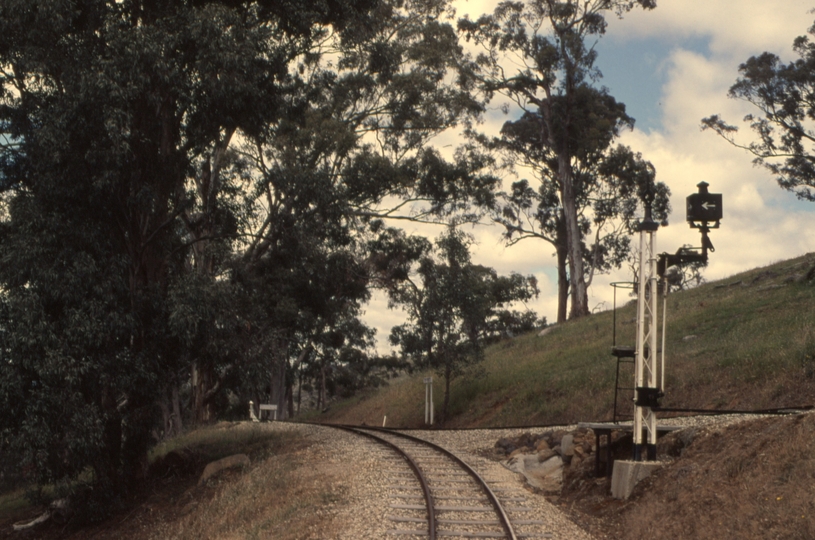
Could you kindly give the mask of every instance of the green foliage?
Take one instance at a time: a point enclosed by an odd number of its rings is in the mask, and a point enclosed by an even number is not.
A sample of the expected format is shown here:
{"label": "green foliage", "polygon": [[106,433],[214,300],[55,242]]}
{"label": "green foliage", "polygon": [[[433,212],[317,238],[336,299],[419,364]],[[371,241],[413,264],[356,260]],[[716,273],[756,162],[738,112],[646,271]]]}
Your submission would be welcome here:
{"label": "green foliage", "polygon": [[446,417],[449,397],[450,381],[465,372],[468,367],[482,359],[484,342],[501,322],[501,316],[506,323],[506,312],[499,312],[498,308],[515,301],[529,299],[538,294],[535,278],[517,275],[499,276],[492,269],[470,263],[469,244],[472,240],[452,227],[436,241],[436,254],[428,253],[419,260],[416,272],[417,283],[410,279],[390,291],[391,303],[406,308],[409,322],[393,328],[390,339],[392,344],[400,346],[402,355],[419,368],[433,367],[445,380],[445,404],[441,416]]}
{"label": "green foliage", "polygon": [[[372,333],[358,318],[372,286],[398,287],[424,247],[383,226],[383,218],[438,222],[475,220],[472,202],[489,205],[498,179],[486,172],[491,161],[472,147],[461,148],[448,160],[427,144],[441,131],[475,120],[484,109],[465,70],[455,30],[443,21],[450,8],[447,1],[347,0],[324,2],[237,0],[143,2],[92,0],[0,0],[0,170],[3,210],[0,225],[0,411],[0,451],[18,461],[30,481],[73,493],[89,517],[100,517],[145,475],[147,450],[154,440],[182,431],[182,419],[203,423],[247,400],[276,402],[285,416],[296,376],[327,392],[347,393],[382,382],[405,365],[396,359],[371,357]],[[502,282],[483,270],[461,286],[486,287],[501,302],[518,280]],[[471,297],[472,313],[487,313],[489,308]],[[479,321],[468,321],[471,336],[483,331]]]}
{"label": "green foliage", "polygon": [[547,325],[545,316],[539,319],[534,311],[527,311],[521,312],[514,310],[509,310],[504,309],[496,312],[490,323],[485,336],[485,342],[491,343],[541,329]]}
{"label": "green foliage", "polygon": [[[464,148],[449,162],[426,143],[439,132],[476,117],[482,108],[467,86],[452,78],[461,54],[453,29],[441,21],[447,2],[380,2],[373,8],[370,20],[341,34],[325,30],[318,43],[296,59],[296,75],[282,100],[280,117],[240,147],[257,172],[245,199],[247,234],[237,239],[240,255],[230,270],[234,280],[254,298],[264,298],[245,318],[252,321],[253,357],[272,356],[272,399],[282,409],[288,391],[280,386],[284,371],[289,385],[296,376],[314,381],[323,402],[332,391],[352,391],[365,381],[378,382],[363,364],[375,370],[378,360],[363,352],[370,348],[372,336],[356,319],[370,287],[403,279],[404,262],[392,261],[381,249],[401,249],[391,243],[391,230],[383,227],[382,218],[422,221],[471,220],[470,200],[488,200],[498,179],[482,172],[484,161]],[[334,339],[340,333],[345,337],[344,343]]]}
{"label": "green foliage", "polygon": [[[759,110],[759,115],[747,115],[744,119],[755,133],[757,140],[745,145],[738,143],[734,137],[739,128],[728,124],[716,114],[703,120],[703,129],[711,129],[733,145],[747,150],[755,156],[754,163],[765,166],[775,177],[782,188],[793,192],[802,200],[815,201],[815,166],[812,159],[813,153],[815,106],[812,99],[815,86],[815,44],[806,36],[798,36],[793,43],[793,48],[799,58],[787,64],[782,63],[777,55],[767,52],[752,57],[739,66],[740,77],[729,91],[729,97],[746,101]],[[815,36],[815,25],[808,30],[809,36]]]}
{"label": "green foliage", "polygon": [[[281,116],[282,96],[293,83],[288,64],[337,21],[337,32],[368,7],[369,2],[345,2],[315,5],[311,10],[294,9],[277,14],[271,2],[107,2],[102,0],[17,2],[0,1],[0,57],[3,67],[0,119],[5,136],[0,151],[4,212],[0,233],[3,357],[0,367],[0,429],[3,453],[16,457],[33,482],[66,487],[88,503],[88,514],[102,515],[124,490],[142,476],[163,389],[177,380],[193,356],[208,357],[214,371],[235,351],[225,335],[244,325],[230,301],[235,295],[223,278],[228,253],[242,219],[235,190],[246,181],[245,164],[227,149],[234,131],[256,137]],[[85,491],[78,478],[96,486]]]}

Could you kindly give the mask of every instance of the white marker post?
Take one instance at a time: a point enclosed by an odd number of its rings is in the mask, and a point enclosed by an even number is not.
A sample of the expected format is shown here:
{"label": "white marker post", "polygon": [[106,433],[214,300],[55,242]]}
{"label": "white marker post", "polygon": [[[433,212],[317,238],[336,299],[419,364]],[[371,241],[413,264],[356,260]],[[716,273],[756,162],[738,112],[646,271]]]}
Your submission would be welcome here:
{"label": "white marker post", "polygon": [[432,377],[424,377],[425,389],[425,424],[429,425],[433,425],[434,421],[434,412],[433,389],[432,383],[433,383]]}

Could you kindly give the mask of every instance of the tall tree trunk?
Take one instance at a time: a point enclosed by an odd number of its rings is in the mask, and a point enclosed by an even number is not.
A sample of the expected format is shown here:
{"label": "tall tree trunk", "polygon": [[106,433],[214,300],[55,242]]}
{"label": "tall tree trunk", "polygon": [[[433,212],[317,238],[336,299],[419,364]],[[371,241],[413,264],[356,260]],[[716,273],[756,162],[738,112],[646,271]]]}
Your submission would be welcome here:
{"label": "tall tree trunk", "polygon": [[158,404],[162,411],[163,427],[163,432],[160,438],[164,440],[180,434],[183,429],[179,391],[179,386],[177,380],[173,379],[169,386],[165,389],[161,398]]}
{"label": "tall tree trunk", "polygon": [[320,404],[320,407],[317,407],[321,410],[327,408],[327,399],[326,376],[326,368],[323,362],[320,369],[320,385],[319,396],[318,400]]}
{"label": "tall tree trunk", "polygon": [[[211,247],[211,239],[217,231],[213,227],[213,213],[216,209],[221,190],[221,170],[224,165],[228,148],[235,130],[227,129],[221,139],[216,142],[211,156],[207,157],[200,174],[194,177],[199,205],[195,208],[183,212],[180,217],[188,232],[195,241],[191,243],[193,258],[193,266],[192,271],[208,280],[213,281],[216,263]],[[193,360],[191,368],[192,382],[192,397],[191,402],[194,423],[206,423],[214,419],[210,398],[217,389],[218,379],[211,364]]]}
{"label": "tall tree trunk", "polygon": [[299,415],[300,410],[301,406],[302,390],[302,369],[298,371],[298,384],[297,407],[297,414]]}
{"label": "tall tree trunk", "polygon": [[441,421],[442,423],[446,422],[448,416],[448,412],[450,396],[450,386],[452,374],[452,371],[448,363],[445,367],[444,378],[445,376],[445,388]]}
{"label": "tall tree trunk", "polygon": [[191,388],[192,392],[191,405],[193,413],[193,421],[196,425],[210,422],[213,418],[211,404],[211,400],[206,399],[208,393],[213,387],[215,378],[210,364],[196,359],[192,364],[191,373]]}
{"label": "tall tree trunk", "polygon": [[565,222],[561,214],[558,224],[555,248],[556,249],[558,280],[558,296],[557,323],[562,323],[566,321],[567,315],[569,288],[569,276],[567,268],[568,262],[568,257],[565,227]]}
{"label": "tall tree trunk", "polygon": [[100,405],[105,414],[103,431],[105,450],[100,456],[101,460],[95,467],[97,479],[108,484],[116,493],[121,486],[121,479],[120,468],[122,464],[122,458],[121,454],[123,438],[122,421],[113,392],[107,385],[102,389],[101,401]]}
{"label": "tall tree trunk", "polygon": [[302,350],[296,362],[292,368],[292,372],[287,379],[289,382],[289,397],[290,401],[289,406],[290,410],[289,411],[290,417],[294,417],[293,390],[294,380],[296,375],[298,385],[297,400],[297,414],[299,414],[302,394],[302,368],[305,361],[312,351],[313,349],[311,345],[309,345]]}
{"label": "tall tree trunk", "polygon": [[286,373],[288,365],[288,343],[283,339],[278,338],[273,341],[271,358],[270,404],[277,406],[278,418],[282,420],[286,418]]}
{"label": "tall tree trunk", "polygon": [[292,385],[286,391],[286,402],[288,414],[287,418],[294,418],[294,386]]}
{"label": "tall tree trunk", "polygon": [[567,257],[565,249],[558,248],[557,252],[558,278],[558,296],[557,323],[562,323],[566,321],[567,317],[567,313],[569,293],[569,278],[567,268]]}
{"label": "tall tree trunk", "polygon": [[181,402],[179,392],[179,384],[173,383],[171,389],[172,419],[174,435],[178,435],[181,434],[183,430],[183,422],[181,414]]}
{"label": "tall tree trunk", "polygon": [[574,189],[571,165],[567,152],[564,150],[559,153],[558,159],[559,173],[561,184],[561,194],[566,234],[567,250],[569,265],[569,282],[571,297],[571,305],[569,318],[578,318],[589,314],[587,299],[587,289],[585,281],[582,247],[581,243],[582,237],[579,229],[578,216],[576,205],[576,194]]}
{"label": "tall tree trunk", "polygon": [[278,419],[291,418],[294,416],[293,401],[293,390],[294,376],[292,366],[291,367],[287,360],[287,369],[284,377],[285,381],[285,411],[278,411]]}
{"label": "tall tree trunk", "polygon": [[162,412],[162,423],[163,429],[161,433],[159,433],[154,430],[154,437],[158,440],[164,440],[170,437],[172,430],[172,413],[170,412],[170,408],[166,394],[157,402]]}

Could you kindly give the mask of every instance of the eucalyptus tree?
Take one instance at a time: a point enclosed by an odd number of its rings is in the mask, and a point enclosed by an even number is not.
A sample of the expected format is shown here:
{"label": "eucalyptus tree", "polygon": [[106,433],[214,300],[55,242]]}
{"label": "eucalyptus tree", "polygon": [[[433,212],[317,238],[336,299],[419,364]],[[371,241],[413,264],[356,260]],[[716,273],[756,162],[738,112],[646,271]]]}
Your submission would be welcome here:
{"label": "eucalyptus tree", "polygon": [[[257,280],[271,280],[266,288],[279,296],[265,302],[269,324],[277,336],[269,353],[274,368],[272,400],[282,407],[285,393],[282,381],[293,357],[290,352],[301,314],[314,312],[307,304],[312,295],[290,289],[300,276],[297,266],[317,252],[356,258],[361,273],[378,268],[370,260],[379,256],[367,250],[365,242],[379,234],[387,234],[382,219],[433,222],[470,219],[470,201],[490,199],[497,179],[481,172],[484,163],[478,155],[464,148],[448,159],[428,144],[437,134],[477,118],[483,107],[472,95],[472,86],[455,72],[462,55],[455,30],[445,21],[448,1],[383,1],[378,3],[364,25],[349,27],[341,35],[326,27],[314,47],[296,58],[290,91],[281,102],[282,115],[256,135],[245,138],[240,148],[241,157],[256,173],[245,207],[249,209],[244,235],[238,246],[243,275],[253,274]],[[321,322],[313,328],[330,327],[332,314],[368,298],[359,290],[360,296],[346,296],[329,311],[320,311]],[[376,286],[381,277],[367,272],[367,285]],[[290,268],[293,279],[288,274],[275,277],[281,268]],[[315,285],[336,277],[312,277]],[[348,279],[354,280],[363,274],[349,270]],[[266,262],[274,260],[274,272]]]}
{"label": "eucalyptus tree", "polygon": [[[729,97],[746,101],[756,108],[759,114],[748,114],[744,119],[758,138],[754,142],[742,143],[736,140],[737,127],[726,123],[718,114],[703,119],[703,128],[713,130],[730,143],[753,154],[754,163],[765,167],[774,175],[781,188],[794,192],[800,200],[815,201],[815,96],[815,44],[808,36],[799,36],[793,42],[793,49],[799,58],[785,64],[776,54],[768,52],[750,58],[739,66],[740,76],[729,91]],[[809,36],[815,36],[815,24],[808,31]]]}
{"label": "eucalyptus tree", "polygon": [[[278,93],[262,104],[249,97],[246,102],[274,112],[239,127],[225,122],[194,164],[196,173],[188,183],[188,204],[180,215],[185,239],[192,245],[187,269],[205,278],[193,282],[246,298],[246,290],[256,294],[236,316],[251,328],[243,363],[267,359],[272,401],[284,410],[291,361],[296,357],[304,326],[318,331],[333,316],[330,311],[313,305],[314,286],[339,277],[316,273],[329,271],[320,261],[327,258],[367,257],[354,237],[374,231],[376,218],[439,221],[466,211],[468,197],[489,198],[495,178],[477,173],[480,163],[461,151],[451,164],[426,144],[434,135],[480,113],[481,104],[471,97],[469,88],[452,80],[450,72],[461,52],[451,25],[440,22],[449,6],[445,1],[425,2],[384,1],[373,4],[368,18],[346,18],[343,25],[312,24],[307,40],[300,40],[281,61],[287,68]],[[192,370],[192,406],[197,422],[212,418],[212,403],[229,371],[237,368],[236,357],[219,344],[218,333],[206,329],[231,327],[214,312],[181,310],[174,319],[183,324],[187,344],[191,327],[202,339],[198,348],[189,351]],[[336,305],[342,308],[364,301],[367,293],[358,291],[360,295]],[[250,61],[242,57],[243,71],[251,71]],[[246,367],[239,371],[254,374],[257,368]],[[258,310],[252,302],[262,301]]]}
{"label": "eucalyptus tree", "polygon": [[[618,268],[631,256],[630,235],[634,232],[637,210],[646,192],[653,194],[654,219],[665,221],[669,212],[669,190],[665,184],[655,181],[655,168],[638,153],[625,146],[610,147],[608,141],[602,141],[594,151],[581,153],[573,159],[573,173],[576,190],[575,207],[577,211],[586,288],[591,285],[594,275]],[[504,237],[510,245],[533,237],[550,243],[555,251],[558,274],[558,300],[557,323],[566,320],[570,278],[568,270],[568,246],[557,157],[540,137],[540,119],[537,114],[527,113],[517,120],[505,123],[500,137],[486,142],[487,146],[501,150],[509,163],[521,166],[535,175],[533,180],[522,179],[513,183],[510,190],[497,196],[492,218],[505,227]],[[613,99],[587,88],[586,93],[593,96],[593,103],[582,105],[594,123],[611,122],[624,113]],[[586,294],[581,300],[587,310],[588,299]]]}
{"label": "eucalyptus tree", "polygon": [[[77,479],[90,468],[97,489],[89,491],[104,506],[145,473],[147,452],[164,381],[184,367],[202,327],[219,328],[217,320],[199,324],[198,308],[183,309],[184,289],[212,287],[208,280],[222,246],[211,240],[231,231],[230,211],[215,194],[220,193],[229,142],[236,132],[251,137],[279,116],[284,95],[291,84],[290,62],[311,48],[320,28],[346,27],[374,4],[366,1],[315,3],[239,0],[199,2],[172,0],[167,2],[86,0],[1,0],[0,5],[0,121],[4,133],[0,162],[6,210],[0,228],[0,277],[6,345],[0,371],[0,429],[39,484],[54,483],[61,489],[78,489]],[[206,279],[182,283],[192,263]],[[212,291],[212,306],[221,292]]]}
{"label": "eucalyptus tree", "polygon": [[455,228],[451,228],[437,240],[434,250],[429,250],[417,263],[412,275],[390,290],[390,302],[394,307],[400,306],[407,312],[408,322],[393,328],[390,338],[391,343],[400,347],[401,354],[419,368],[434,368],[444,379],[444,395],[442,419],[447,418],[449,410],[450,386],[453,379],[465,373],[468,368],[482,359],[485,339],[506,314],[500,308],[513,302],[531,299],[539,294],[534,276],[525,277],[514,273],[508,276],[499,276],[493,269],[472,263],[469,252],[470,238]]}
{"label": "eucalyptus tree", "polygon": [[[625,114],[624,106],[612,98],[605,89],[593,86],[601,74],[595,65],[597,54],[591,42],[606,32],[606,14],[621,16],[638,5],[645,9],[655,8],[654,0],[530,0],[526,2],[503,2],[490,14],[475,20],[463,19],[459,21],[459,30],[483,50],[471,64],[472,76],[480,80],[489,94],[499,92],[511,98],[526,114],[526,120],[535,123],[536,137],[543,147],[541,151],[551,162],[550,168],[556,175],[571,294],[570,317],[577,317],[589,314],[587,302],[587,275],[584,262],[584,232],[581,228],[579,200],[586,188],[582,184],[590,178],[582,174],[576,162],[589,163],[606,149],[623,128],[632,124],[633,120]],[[504,65],[519,65],[518,71],[509,71]],[[599,116],[594,115],[597,109],[602,109]]]}

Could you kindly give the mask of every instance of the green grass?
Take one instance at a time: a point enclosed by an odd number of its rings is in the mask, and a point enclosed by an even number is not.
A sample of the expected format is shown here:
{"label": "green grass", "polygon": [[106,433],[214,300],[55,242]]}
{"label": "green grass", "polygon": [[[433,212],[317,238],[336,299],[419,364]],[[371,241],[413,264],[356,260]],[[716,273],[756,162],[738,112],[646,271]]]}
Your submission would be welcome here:
{"label": "green grass", "polygon": [[[815,403],[815,283],[800,280],[815,263],[815,253],[737,275],[669,296],[666,344],[666,396],[661,404],[666,407],[756,409]],[[542,337],[532,333],[490,346],[482,366],[486,376],[453,380],[448,426],[496,426],[559,423],[610,418],[612,414],[616,360],[609,355],[612,342],[612,312],[605,312],[564,324]],[[379,423],[387,413],[389,426],[422,426],[425,394],[422,378],[432,374],[427,372],[400,379],[390,386],[335,405],[321,417],[331,421]],[[636,306],[631,302],[617,312],[617,344],[634,346]],[[441,408],[443,387],[439,377],[435,377],[436,411]],[[630,386],[631,367],[622,366],[623,386]]]}

